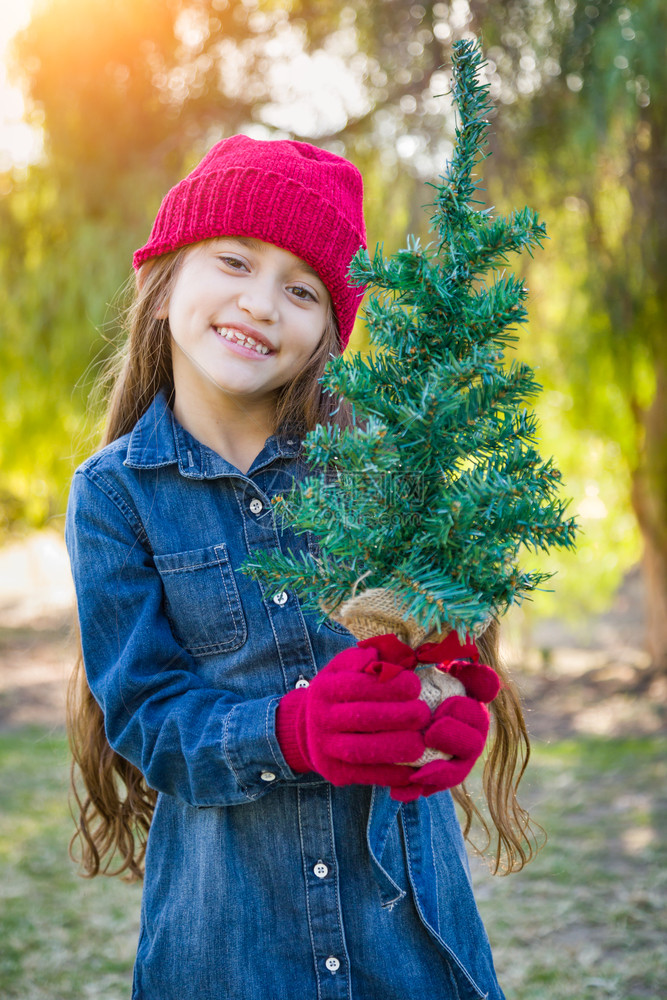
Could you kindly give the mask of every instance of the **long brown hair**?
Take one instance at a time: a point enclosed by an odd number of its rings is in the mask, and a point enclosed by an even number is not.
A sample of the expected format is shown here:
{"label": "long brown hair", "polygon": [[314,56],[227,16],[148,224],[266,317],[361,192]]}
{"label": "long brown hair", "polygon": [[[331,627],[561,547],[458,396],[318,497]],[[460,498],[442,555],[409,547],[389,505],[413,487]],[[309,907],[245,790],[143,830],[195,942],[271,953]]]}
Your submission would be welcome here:
{"label": "long brown hair", "polygon": [[[149,788],[141,772],[111,748],[105,734],[103,715],[88,686],[79,640],[79,651],[68,689],[67,726],[72,758],[71,777],[77,827],[70,844],[70,856],[79,861],[84,876],[123,874],[128,879],[142,878],[146,843],[157,794]],[[102,382],[110,389],[102,447],[131,431],[161,389],[171,398],[174,392],[168,319],[157,318],[170,294],[187,247],[155,259],[145,266],[133,300],[125,314],[123,325],[127,335],[125,345],[110,366]],[[493,739],[483,773],[484,792],[497,837],[495,845],[495,872],[518,870],[535,854],[535,839],[528,813],[519,806],[515,793],[529,757],[529,742],[518,696],[498,659],[498,629],[493,624],[478,643],[485,660],[498,670],[504,686],[492,705],[495,723]],[[326,392],[318,383],[329,357],[340,352],[336,319],[330,308],[323,336],[305,368],[278,392],[274,431],[288,421],[304,432],[313,429],[317,423],[335,423],[343,428],[353,423],[349,407]],[[492,843],[489,827],[464,785],[452,791],[465,815],[464,834],[467,838],[475,817],[488,837],[485,849]],[[504,852],[507,860],[503,867],[501,857]]]}
{"label": "long brown hair", "polygon": [[[492,860],[492,874],[507,874],[520,870],[534,857],[546,839],[545,831],[518,802],[517,791],[530,759],[530,741],[517,688],[501,658],[499,648],[499,624],[493,620],[476,642],[481,660],[495,669],[501,679],[501,690],[490,705],[493,727],[493,731],[482,774],[482,788],[494,830],[494,834],[464,783],[452,790],[453,797],[463,811],[465,818],[463,829],[464,836],[479,854],[489,853]],[[470,834],[474,819],[478,822],[486,841],[481,847],[472,841]]]}

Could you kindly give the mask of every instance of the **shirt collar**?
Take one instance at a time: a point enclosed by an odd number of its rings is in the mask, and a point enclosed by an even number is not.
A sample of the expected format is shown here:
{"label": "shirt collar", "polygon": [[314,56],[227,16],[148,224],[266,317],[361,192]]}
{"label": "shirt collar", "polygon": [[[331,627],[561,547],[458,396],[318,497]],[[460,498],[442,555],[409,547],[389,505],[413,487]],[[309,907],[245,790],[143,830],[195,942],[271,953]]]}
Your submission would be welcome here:
{"label": "shirt collar", "polygon": [[[176,419],[168,403],[166,391],[162,388],[130,434],[125,466],[138,469],[153,469],[177,463],[182,476],[194,479],[210,479],[233,475],[242,475],[239,469],[193,437]],[[294,458],[300,453],[302,443],[299,436],[280,432],[269,437],[248,472],[248,476],[269,464],[279,457]]]}

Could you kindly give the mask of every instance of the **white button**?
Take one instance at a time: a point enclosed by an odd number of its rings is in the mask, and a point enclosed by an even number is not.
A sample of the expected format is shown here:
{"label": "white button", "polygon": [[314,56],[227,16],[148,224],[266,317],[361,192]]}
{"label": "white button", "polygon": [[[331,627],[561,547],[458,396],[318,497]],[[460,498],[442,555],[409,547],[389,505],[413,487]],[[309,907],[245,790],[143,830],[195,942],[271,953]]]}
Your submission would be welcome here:
{"label": "white button", "polygon": [[288,596],[287,592],[280,592],[273,597],[273,602],[280,606],[284,605],[288,601]]}
{"label": "white button", "polygon": [[294,440],[290,439],[288,439],[286,443],[289,445],[293,445],[294,444]]}
{"label": "white button", "polygon": [[263,781],[267,782],[271,782],[276,779],[276,775],[272,772],[268,771],[263,771],[260,776]]}
{"label": "white button", "polygon": [[260,513],[264,506],[262,502],[258,498],[253,498],[250,502],[249,506],[250,510],[254,514]]}
{"label": "white button", "polygon": [[325,878],[328,874],[329,870],[326,864],[319,860],[314,867],[313,871],[316,876],[321,879]]}
{"label": "white button", "polygon": [[333,974],[339,969],[340,963],[338,959],[334,956],[330,956],[325,963],[327,969]]}
{"label": "white button", "polygon": [[300,677],[296,683],[294,687],[298,689],[301,688],[305,688],[309,687],[309,681],[303,677]]}

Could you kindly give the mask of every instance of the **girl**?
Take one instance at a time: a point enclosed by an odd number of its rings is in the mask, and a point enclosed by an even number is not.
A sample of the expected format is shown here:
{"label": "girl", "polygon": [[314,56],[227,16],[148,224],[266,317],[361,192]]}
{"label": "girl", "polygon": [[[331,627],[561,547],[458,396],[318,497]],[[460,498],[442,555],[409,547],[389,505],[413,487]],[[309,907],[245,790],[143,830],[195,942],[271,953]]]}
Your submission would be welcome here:
{"label": "girl", "polygon": [[[104,446],[74,473],[65,535],[76,587],[83,656],[70,705],[70,742],[85,785],[78,831],[86,873],[109,872],[109,858],[121,856],[119,871],[145,877],[133,994],[134,1000],[266,1000],[279,996],[305,1000],[371,1000],[503,998],[472,893],[463,839],[448,788],[462,781],[483,749],[497,676],[467,647],[461,674],[467,693],[433,715],[420,699],[417,676],[406,668],[406,648],[389,636],[357,644],[344,627],[304,611],[293,592],[271,596],[237,569],[254,548],[314,549],[315,539],[276,529],[270,501],[306,472],[300,440],[317,422],[350,420],[317,383],[330,354],[346,348],[362,291],[347,284],[347,265],[365,240],[361,176],[349,161],[304,143],[233,137],[216,144],[195,170],[165,196],[147,244],[134,254],[138,291],[130,313],[129,338],[110,402]],[[529,858],[527,817],[516,804],[512,779],[525,729],[509,683],[495,701],[496,736],[486,769],[491,812],[512,866]],[[418,759],[427,747],[443,750],[454,759],[415,770],[401,763]],[[466,835],[474,808],[458,788],[467,819]]]}

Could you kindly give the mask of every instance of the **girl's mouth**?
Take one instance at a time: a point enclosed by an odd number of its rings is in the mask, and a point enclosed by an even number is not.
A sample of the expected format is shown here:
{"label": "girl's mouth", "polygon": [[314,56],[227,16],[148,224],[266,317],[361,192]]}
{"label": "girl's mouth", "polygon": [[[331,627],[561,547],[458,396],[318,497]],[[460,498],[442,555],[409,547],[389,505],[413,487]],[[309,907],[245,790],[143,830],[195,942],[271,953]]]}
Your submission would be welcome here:
{"label": "girl's mouth", "polygon": [[261,343],[250,336],[242,333],[236,328],[221,326],[222,327],[212,326],[217,335],[226,341],[235,352],[247,357],[264,357],[274,353],[274,352]]}

